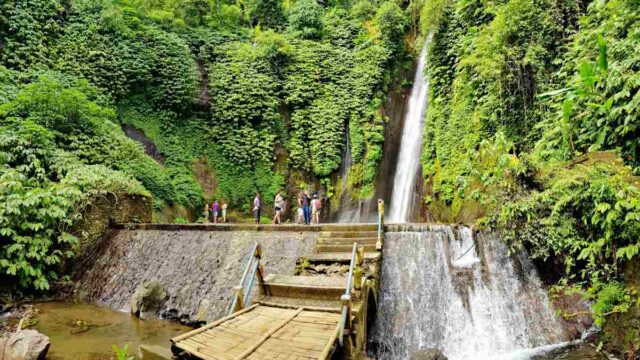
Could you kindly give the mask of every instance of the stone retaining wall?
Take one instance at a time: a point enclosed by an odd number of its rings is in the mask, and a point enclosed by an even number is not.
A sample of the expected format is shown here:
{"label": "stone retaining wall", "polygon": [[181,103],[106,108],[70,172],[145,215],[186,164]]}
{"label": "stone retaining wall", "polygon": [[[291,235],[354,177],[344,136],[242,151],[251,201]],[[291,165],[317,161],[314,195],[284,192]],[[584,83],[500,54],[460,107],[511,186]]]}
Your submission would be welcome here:
{"label": "stone retaining wall", "polygon": [[157,281],[164,287],[169,295],[164,309],[175,309],[174,314],[188,315],[191,320],[213,320],[225,315],[230,304],[232,288],[240,282],[248,254],[257,240],[263,245],[263,262],[267,274],[274,273],[288,274],[292,272],[297,258],[311,254],[319,234],[320,227],[301,226],[237,225],[188,225],[136,224],[122,225],[94,251],[83,255],[82,263],[72,275],[76,283],[76,293],[81,299],[128,312],[130,298],[138,285],[146,282]]}

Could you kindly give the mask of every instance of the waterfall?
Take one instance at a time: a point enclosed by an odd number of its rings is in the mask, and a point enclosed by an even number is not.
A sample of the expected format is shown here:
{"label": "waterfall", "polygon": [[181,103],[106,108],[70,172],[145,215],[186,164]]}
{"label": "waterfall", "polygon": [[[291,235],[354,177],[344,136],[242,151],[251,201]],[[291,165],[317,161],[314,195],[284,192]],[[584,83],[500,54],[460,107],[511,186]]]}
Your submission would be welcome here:
{"label": "waterfall", "polygon": [[475,240],[471,229],[462,227],[456,229],[446,225],[431,225],[415,226],[397,225],[392,227],[385,237],[384,261],[382,266],[381,291],[377,315],[369,347],[375,354],[375,359],[408,359],[413,352],[428,348],[440,349],[450,360],[475,359],[511,359],[517,350],[532,348],[568,340],[550,306],[546,291],[542,288],[535,269],[524,253],[509,256],[506,246],[492,233],[480,232]]}
{"label": "waterfall", "polygon": [[404,124],[394,179],[390,205],[389,218],[390,222],[406,222],[410,220],[414,194],[415,180],[420,162],[424,121],[428,98],[428,81],[424,74],[426,59],[431,36],[429,36],[422,50],[416,71],[407,109],[405,116]]}
{"label": "waterfall", "polygon": [[345,144],[346,142],[346,148],[342,164],[342,167],[340,175],[341,182],[340,186],[339,207],[334,220],[340,223],[354,223],[372,221],[372,213],[373,215],[371,204],[373,203],[372,198],[358,199],[353,199],[350,193],[348,184],[349,172],[352,165],[352,159],[350,146],[349,129],[347,126]]}
{"label": "waterfall", "polygon": [[349,194],[348,187],[348,176],[352,161],[350,145],[350,136],[348,127],[347,126],[345,144],[346,142],[346,147],[340,176],[341,176],[340,208],[338,218],[338,222],[343,223],[347,223],[356,222],[358,214],[356,209],[353,208]]}

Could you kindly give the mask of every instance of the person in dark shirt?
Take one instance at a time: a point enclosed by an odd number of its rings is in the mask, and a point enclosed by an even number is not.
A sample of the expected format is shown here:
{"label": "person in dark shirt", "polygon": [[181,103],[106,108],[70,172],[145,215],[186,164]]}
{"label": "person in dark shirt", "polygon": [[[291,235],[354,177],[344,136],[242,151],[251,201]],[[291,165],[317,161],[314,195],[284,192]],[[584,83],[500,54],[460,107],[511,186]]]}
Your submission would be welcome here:
{"label": "person in dark shirt", "polygon": [[302,197],[302,205],[304,216],[305,224],[309,225],[311,220],[311,211],[310,206],[311,200],[306,190],[305,190]]}
{"label": "person in dark shirt", "polygon": [[218,201],[216,199],[212,205],[211,209],[213,217],[214,223],[218,223],[219,205]]}

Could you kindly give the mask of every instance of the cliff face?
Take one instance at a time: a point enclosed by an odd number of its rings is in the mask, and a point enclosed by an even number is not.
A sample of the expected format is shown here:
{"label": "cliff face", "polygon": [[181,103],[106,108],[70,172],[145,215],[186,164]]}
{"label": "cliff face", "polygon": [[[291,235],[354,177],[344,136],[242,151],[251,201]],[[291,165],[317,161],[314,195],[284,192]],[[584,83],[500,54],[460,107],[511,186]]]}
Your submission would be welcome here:
{"label": "cliff face", "polygon": [[159,282],[168,294],[164,309],[175,316],[187,316],[191,319],[212,321],[226,314],[230,304],[232,288],[240,282],[248,254],[256,242],[261,241],[263,248],[263,262],[266,273],[286,273],[294,269],[297,258],[311,253],[319,233],[311,231],[276,231],[270,232],[240,231],[180,230],[166,226],[165,230],[116,230],[113,236],[106,240],[92,252],[84,255],[84,266],[77,268],[73,276],[76,281],[76,294],[82,299],[120,310],[129,310],[129,301],[136,288],[142,283]]}

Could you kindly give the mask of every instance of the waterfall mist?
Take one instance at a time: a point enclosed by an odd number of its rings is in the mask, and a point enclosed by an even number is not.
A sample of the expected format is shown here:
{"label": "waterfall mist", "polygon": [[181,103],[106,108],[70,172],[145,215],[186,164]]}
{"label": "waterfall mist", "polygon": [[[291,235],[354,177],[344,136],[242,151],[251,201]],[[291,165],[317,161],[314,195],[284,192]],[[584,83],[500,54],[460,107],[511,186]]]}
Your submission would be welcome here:
{"label": "waterfall mist", "polygon": [[427,107],[428,95],[428,79],[424,76],[425,64],[427,60],[429,43],[431,38],[430,36],[422,50],[416,71],[407,109],[396,167],[390,204],[389,221],[394,222],[406,222],[410,220],[411,213],[415,191],[415,181],[420,162],[420,158],[422,147],[422,137],[424,125],[424,119]]}
{"label": "waterfall mist", "polygon": [[474,359],[495,359],[520,349],[536,347],[568,340],[550,306],[546,291],[542,288],[534,267],[524,254],[509,256],[505,245],[491,233],[479,233],[475,240],[471,229],[462,227],[457,229],[444,225],[430,225],[421,227],[397,226],[401,231],[391,231],[386,234],[380,298],[375,326],[370,338],[370,348],[375,354],[375,359],[407,359],[413,352],[428,348],[438,348],[451,360]]}

